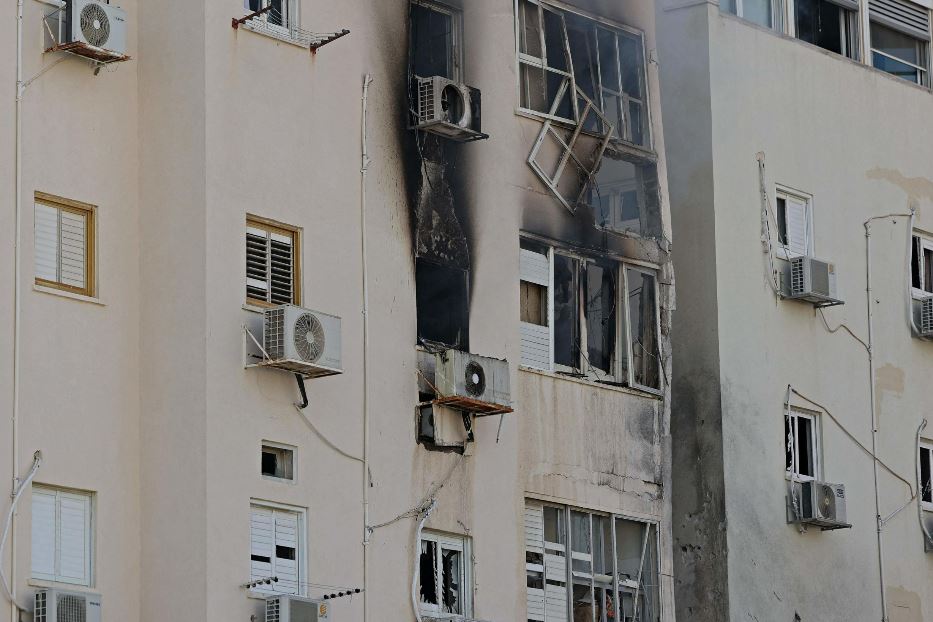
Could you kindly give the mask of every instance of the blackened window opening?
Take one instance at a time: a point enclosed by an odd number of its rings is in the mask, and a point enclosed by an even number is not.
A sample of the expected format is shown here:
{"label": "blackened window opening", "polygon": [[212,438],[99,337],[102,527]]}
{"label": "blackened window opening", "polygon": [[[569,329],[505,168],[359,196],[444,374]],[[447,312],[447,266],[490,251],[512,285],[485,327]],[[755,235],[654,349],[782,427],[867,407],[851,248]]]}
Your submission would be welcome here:
{"label": "blackened window opening", "polygon": [[441,344],[465,351],[469,349],[469,317],[468,272],[457,268],[442,265],[420,258],[416,258],[416,285],[417,327],[419,342],[429,342]]}
{"label": "blackened window opening", "polygon": [[420,599],[424,603],[438,605],[438,598],[436,580],[436,570],[435,566],[437,554],[436,552],[437,542],[423,540],[421,543],[421,551],[419,559]]}
{"label": "blackened window opening", "polygon": [[920,452],[921,484],[921,497],[924,502],[933,503],[933,484],[931,484],[931,448],[921,447]]}
{"label": "blackened window opening", "polygon": [[422,4],[412,3],[411,8],[411,26],[410,67],[414,76],[423,77],[441,76],[450,79],[455,79],[454,50],[454,20],[453,15]]}
{"label": "blackened window opening", "polygon": [[795,6],[797,37],[802,40],[839,54],[847,54],[848,11],[834,3],[827,0],[798,0]]}
{"label": "blackened window opening", "polygon": [[655,389],[660,388],[660,366],[657,329],[656,284],[655,276],[630,268],[627,275],[628,289],[630,347],[633,383]]}
{"label": "blackened window opening", "polygon": [[279,476],[278,461],[278,456],[274,453],[263,451],[262,454],[262,474],[275,477]]}
{"label": "blackened window opening", "polygon": [[579,314],[580,310],[579,297],[579,260],[557,253],[554,258],[554,358],[555,364],[574,369],[579,368],[580,348]]}
{"label": "blackened window opening", "polygon": [[617,305],[616,272],[618,268],[610,263],[594,263],[586,264],[586,307],[587,359],[589,367],[608,375],[612,375],[616,341]]}

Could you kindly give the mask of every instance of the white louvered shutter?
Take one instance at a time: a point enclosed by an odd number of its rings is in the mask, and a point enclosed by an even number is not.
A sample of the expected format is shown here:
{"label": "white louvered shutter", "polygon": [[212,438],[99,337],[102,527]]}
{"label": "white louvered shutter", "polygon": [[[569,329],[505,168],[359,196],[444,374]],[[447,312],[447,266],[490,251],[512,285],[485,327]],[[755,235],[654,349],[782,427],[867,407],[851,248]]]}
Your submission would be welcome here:
{"label": "white louvered shutter", "polygon": [[275,510],[275,545],[276,549],[274,561],[275,576],[279,579],[276,589],[279,593],[299,594],[300,590],[299,561],[299,518],[296,512]]}
{"label": "white louvered shutter", "polygon": [[59,232],[58,209],[39,203],[35,203],[35,249],[34,253],[35,271],[35,277],[52,282],[58,282],[59,246]]}
{"label": "white louvered shutter", "polygon": [[247,297],[268,302],[269,297],[267,231],[248,226],[246,238],[247,262]]}
{"label": "white louvered shutter", "polygon": [[250,549],[251,559],[250,574],[251,582],[277,576],[278,582],[267,585],[258,585],[255,590],[270,593],[301,594],[300,561],[301,552],[300,543],[300,516],[298,512],[270,508],[254,505],[251,509],[250,540]]}
{"label": "white louvered shutter", "polygon": [[[521,321],[520,326],[521,356],[521,364],[530,367],[546,370],[550,369],[551,356],[550,333],[550,327]],[[520,280],[542,286],[549,292],[550,282],[550,267],[547,255],[524,249],[520,249]]]}
{"label": "white louvered shutter", "polygon": [[32,492],[31,549],[31,563],[32,577],[39,579],[55,580],[56,552],[56,496],[54,491],[34,488]]}
{"label": "white louvered shutter", "polygon": [[[274,517],[272,509],[253,506],[251,510],[250,537],[250,553],[251,557],[250,574],[251,581],[261,580],[274,576],[272,561],[275,553],[274,536]],[[270,586],[261,586],[256,589],[262,591],[272,591]]]}
{"label": "white louvered shutter", "polygon": [[809,250],[809,223],[807,202],[791,197],[785,197],[785,216],[788,252],[794,256],[807,255]]}
{"label": "white louvered shutter", "polygon": [[[526,554],[531,553],[535,559],[539,557],[543,560],[544,552],[543,529],[543,506],[538,504],[526,503],[524,515],[525,544]],[[527,621],[545,622],[545,590],[526,586],[527,598]],[[544,564],[526,562],[526,571],[530,573],[540,573],[544,578]]]}
{"label": "white louvered shutter", "polygon": [[86,288],[87,265],[87,219],[85,215],[64,210],[60,210],[60,249],[59,253],[60,273],[59,281],[65,285],[78,288]]}
{"label": "white louvered shutter", "polygon": [[905,0],[870,0],[869,7],[871,19],[911,36],[925,40],[930,40],[930,34],[929,9],[916,3]]}
{"label": "white louvered shutter", "polygon": [[294,302],[294,241],[291,236],[255,227],[247,227],[247,297],[275,304],[288,304]]}
{"label": "white louvered shutter", "polygon": [[62,492],[58,492],[58,554],[59,560],[58,581],[82,585],[90,585],[90,498],[84,495]]}
{"label": "white louvered shutter", "polygon": [[287,304],[293,302],[293,268],[294,264],[293,251],[293,241],[291,237],[276,233],[271,233],[269,237],[269,269],[271,290],[270,295],[270,302],[277,304]]}

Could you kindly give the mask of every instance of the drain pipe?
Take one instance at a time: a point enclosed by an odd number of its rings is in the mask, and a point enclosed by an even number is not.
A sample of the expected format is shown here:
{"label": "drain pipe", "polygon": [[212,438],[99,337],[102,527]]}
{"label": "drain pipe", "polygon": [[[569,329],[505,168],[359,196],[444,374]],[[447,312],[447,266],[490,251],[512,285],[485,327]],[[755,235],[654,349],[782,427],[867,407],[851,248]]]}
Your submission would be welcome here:
{"label": "drain pipe", "polygon": [[360,213],[361,247],[363,344],[363,369],[362,373],[363,387],[363,428],[362,497],[363,531],[362,550],[363,558],[363,621],[368,622],[369,616],[368,582],[370,533],[369,522],[369,489],[371,485],[369,471],[369,448],[370,442],[369,409],[368,359],[369,343],[369,327],[368,308],[369,304],[366,223],[366,187],[368,166],[370,161],[367,144],[367,114],[368,90],[373,78],[367,73],[363,80],[362,94],[361,131],[361,164]]}
{"label": "drain pipe", "polygon": [[[19,452],[18,434],[19,396],[21,305],[21,235],[22,171],[22,102],[24,89],[23,74],[23,20],[24,0],[17,0],[16,47],[15,133],[14,228],[14,291],[13,298],[14,308],[12,380],[13,384],[11,428],[12,444],[12,488],[14,499],[19,486],[19,474],[18,470]],[[16,591],[16,560],[17,556],[16,519],[14,511],[10,518],[11,555],[10,560],[10,592],[15,595]],[[11,601],[11,620],[17,619],[17,607],[14,597]],[[0,564],[4,563],[4,559],[0,559]]]}
{"label": "drain pipe", "polygon": [[899,213],[872,217],[864,222],[866,245],[866,293],[867,313],[869,377],[869,390],[871,422],[871,447],[873,462],[873,475],[874,497],[876,516],[876,527],[882,618],[882,622],[889,622],[887,606],[883,542],[882,532],[883,522],[880,512],[880,497],[878,471],[877,446],[878,431],[875,398],[875,372],[873,340],[873,310],[871,264],[871,221],[897,217],[912,217],[913,213]]}

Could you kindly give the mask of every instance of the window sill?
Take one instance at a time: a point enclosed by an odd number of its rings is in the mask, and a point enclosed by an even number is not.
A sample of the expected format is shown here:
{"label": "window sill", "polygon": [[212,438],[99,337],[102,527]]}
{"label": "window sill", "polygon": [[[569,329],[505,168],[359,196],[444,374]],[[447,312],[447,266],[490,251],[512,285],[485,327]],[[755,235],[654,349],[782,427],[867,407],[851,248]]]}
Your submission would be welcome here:
{"label": "window sill", "polygon": [[288,29],[274,26],[268,26],[265,22],[260,20],[258,23],[254,23],[250,20],[242,24],[242,28],[263,36],[304,49],[308,49],[308,45],[303,41],[292,38],[289,34]]}
{"label": "window sill", "polygon": [[101,306],[108,306],[98,298],[70,292],[52,287],[35,284],[33,286],[33,291],[54,295],[69,299]]}
{"label": "window sill", "polygon": [[252,304],[248,303],[244,303],[242,306],[242,309],[249,312],[259,314],[264,314],[267,308]]}
{"label": "window sill", "polygon": [[93,593],[93,586],[46,580],[42,579],[31,578],[27,580],[27,585],[38,588],[61,589],[65,589],[69,591]]}
{"label": "window sill", "polygon": [[278,477],[267,475],[261,475],[262,479],[266,481],[294,486],[297,483],[295,479],[280,478]]}
{"label": "window sill", "polygon": [[659,401],[663,400],[663,390],[657,391],[628,386],[614,385],[599,382],[590,378],[578,377],[530,367],[519,365],[519,371],[583,385],[594,388],[654,399]]}

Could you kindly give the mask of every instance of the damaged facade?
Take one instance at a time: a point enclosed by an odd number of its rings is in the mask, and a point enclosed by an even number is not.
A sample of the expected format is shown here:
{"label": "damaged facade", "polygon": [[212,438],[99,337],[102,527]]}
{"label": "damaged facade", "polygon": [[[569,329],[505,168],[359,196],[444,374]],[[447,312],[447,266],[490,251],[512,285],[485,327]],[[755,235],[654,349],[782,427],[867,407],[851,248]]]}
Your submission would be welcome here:
{"label": "damaged facade", "polygon": [[0,394],[13,412],[0,423],[0,479],[24,485],[0,562],[17,604],[0,607],[0,621],[24,622],[62,589],[110,620],[264,620],[267,596],[318,598],[329,620],[459,620],[559,622],[669,622],[674,620],[670,480],[670,328],[674,291],[654,3],[595,0],[393,0],[329,3],[306,0],[121,0],[127,48],[113,65],[47,49],[43,21],[56,3],[24,1],[21,73],[13,51],[16,2],[0,10],[9,52],[0,63],[0,82],[23,87],[20,101],[0,100],[0,116],[20,122],[20,151],[7,123],[0,125],[0,173],[15,189],[0,204],[0,245],[11,254],[0,276],[0,320],[12,339],[0,341]]}
{"label": "damaged facade", "polygon": [[659,3],[658,31],[678,283],[672,427],[675,436],[673,497],[674,569],[678,617],[699,622],[730,620],[792,621],[857,620],[921,621],[933,618],[933,558],[929,551],[930,494],[928,385],[933,360],[921,311],[927,306],[928,238],[933,226],[930,131],[933,97],[929,90],[930,3],[925,1],[769,0]]}

